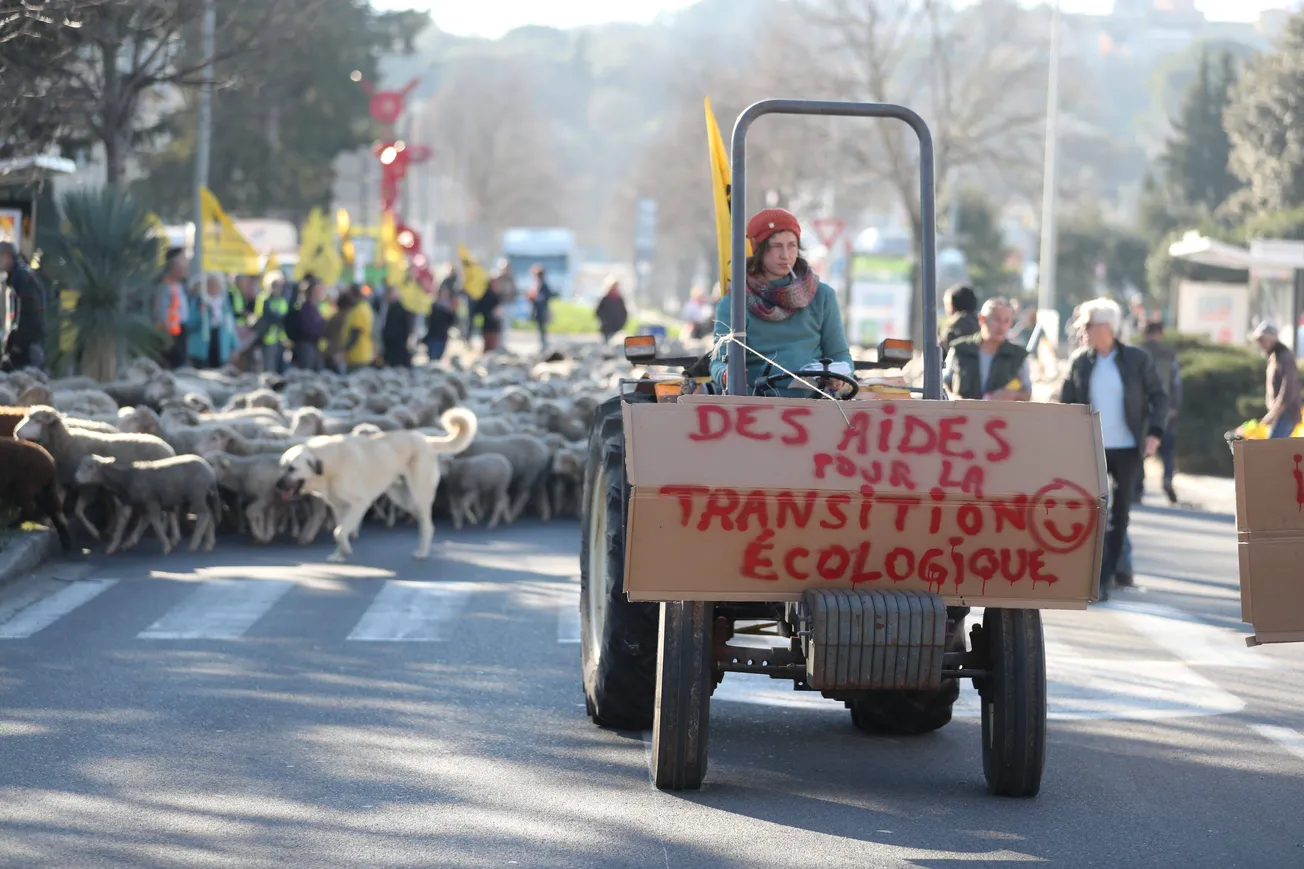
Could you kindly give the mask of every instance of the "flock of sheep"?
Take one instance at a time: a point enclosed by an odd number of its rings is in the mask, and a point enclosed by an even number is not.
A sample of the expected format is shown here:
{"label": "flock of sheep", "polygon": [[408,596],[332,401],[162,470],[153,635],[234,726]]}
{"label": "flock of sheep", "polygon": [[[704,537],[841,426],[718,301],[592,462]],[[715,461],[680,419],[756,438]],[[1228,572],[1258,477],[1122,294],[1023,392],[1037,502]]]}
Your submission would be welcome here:
{"label": "flock of sheep", "polygon": [[[479,430],[469,449],[457,456],[443,456],[434,518],[495,527],[534,512],[541,519],[579,516],[589,426],[600,400],[615,392],[617,379],[630,375],[629,365],[604,346],[578,343],[544,361],[497,353],[470,363],[455,353],[446,364],[408,369],[366,369],[346,376],[294,370],[280,376],[186,369],[165,371],[146,359],[132,362],[120,380],[106,384],[79,377],[48,380],[30,369],[0,376],[0,508],[18,509],[25,519],[50,519],[66,550],[73,547],[72,533],[84,533],[105,544],[108,554],[133,547],[149,525],[166,553],[180,542],[182,524],[191,525],[189,549],[211,551],[218,531],[242,534],[263,545],[285,535],[306,546],[336,524],[327,503],[309,493],[287,498],[276,489],[282,455],[293,445],[322,434],[357,435],[405,428],[439,433],[439,414],[458,405],[474,412]],[[390,526],[411,519],[383,496],[371,507],[370,518]]]}

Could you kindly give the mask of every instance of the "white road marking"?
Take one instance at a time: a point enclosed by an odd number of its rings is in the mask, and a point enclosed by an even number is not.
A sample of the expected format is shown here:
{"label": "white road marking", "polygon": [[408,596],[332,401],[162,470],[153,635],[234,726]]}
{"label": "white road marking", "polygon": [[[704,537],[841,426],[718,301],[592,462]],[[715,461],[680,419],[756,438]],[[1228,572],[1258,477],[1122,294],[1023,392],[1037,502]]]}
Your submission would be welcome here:
{"label": "white road marking", "polygon": [[448,640],[450,632],[449,626],[460,614],[477,583],[469,582],[428,582],[389,580],[383,587],[346,639],[356,641],[434,642]]}
{"label": "white road marking", "polygon": [[137,635],[137,639],[238,639],[278,602],[296,583],[287,580],[215,579],[205,581],[183,601]]}
{"label": "white road marking", "polygon": [[1277,743],[1299,759],[1304,761],[1304,735],[1290,728],[1270,725],[1252,725],[1253,729],[1261,735]]}
{"label": "white road marking", "polygon": [[29,637],[106,591],[117,583],[117,579],[94,579],[74,582],[20,610],[0,625],[0,639],[21,639]]}
{"label": "white road marking", "polygon": [[557,605],[557,643],[573,644],[581,642],[581,623],[579,607],[579,586],[577,582],[566,586]]}
{"label": "white road marking", "polygon": [[1130,628],[1148,638],[1188,664],[1196,666],[1213,666],[1252,669],[1277,669],[1281,663],[1245,645],[1244,636],[1232,630],[1210,624],[1184,611],[1164,605],[1133,602],[1111,601],[1099,607],[1110,612]]}

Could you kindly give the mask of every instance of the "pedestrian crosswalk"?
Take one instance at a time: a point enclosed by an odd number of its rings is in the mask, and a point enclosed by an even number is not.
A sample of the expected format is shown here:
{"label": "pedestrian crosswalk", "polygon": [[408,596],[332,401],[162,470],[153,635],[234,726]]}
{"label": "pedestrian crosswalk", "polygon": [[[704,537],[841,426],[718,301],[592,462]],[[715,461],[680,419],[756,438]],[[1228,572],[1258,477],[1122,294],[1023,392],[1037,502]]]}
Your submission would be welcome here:
{"label": "pedestrian crosswalk", "polygon": [[[419,581],[389,578],[331,585],[256,573],[246,578],[195,575],[179,581],[130,581],[104,577],[56,583],[0,608],[0,643],[34,639],[58,631],[61,620],[80,619],[77,629],[113,633],[122,641],[145,643],[204,641],[234,642],[292,631],[297,638],[358,645],[405,643],[447,644],[453,638],[474,637],[480,630],[524,632],[535,641],[573,647],[581,641],[578,579],[556,575],[537,581]],[[1171,607],[1146,602],[1115,601],[1087,613],[1045,613],[1045,638],[1051,719],[1163,719],[1240,713],[1246,706],[1226,677],[1216,682],[1204,668],[1259,670],[1284,667],[1304,670],[1304,655],[1245,648],[1242,634]],[[716,689],[713,702],[837,711],[841,705],[762,676],[731,674]],[[967,681],[954,711],[957,718],[978,718],[981,701]]]}
{"label": "pedestrian crosswalk", "polygon": [[433,583],[406,581],[391,581],[386,583],[347,638],[356,641],[440,641],[447,639],[453,618],[465,608],[466,600],[474,590],[474,583],[446,582]]}
{"label": "pedestrian crosswalk", "polygon": [[115,585],[118,580],[110,579],[92,579],[67,585],[46,597],[39,599],[20,609],[0,624],[0,639],[24,639],[48,627],[60,618],[87,603]]}
{"label": "pedestrian crosswalk", "polygon": [[180,639],[234,639],[240,637],[252,626],[293,587],[294,583],[284,580],[245,581],[229,579],[213,579],[203,583],[182,602],[137,635],[141,639],[173,640]]}
{"label": "pedestrian crosswalk", "polygon": [[[370,598],[364,591],[349,596],[341,606],[357,608],[352,628],[339,639],[349,642],[445,642],[455,635],[458,619],[477,609],[476,598],[492,599],[505,591],[526,589],[526,583],[513,586],[490,582],[386,580]],[[292,580],[264,578],[237,579],[222,577],[184,583],[195,587],[129,637],[140,641],[217,640],[230,641],[261,634],[257,625],[280,608],[295,608],[294,593],[308,588]],[[98,606],[113,606],[116,612],[126,605],[105,602],[105,592],[143,583],[122,583],[110,577],[59,583],[43,594],[0,613],[0,641],[36,638],[62,619]],[[578,580],[528,584],[536,603],[551,612],[558,644],[579,643]],[[135,609],[154,607],[159,595],[134,596]]]}

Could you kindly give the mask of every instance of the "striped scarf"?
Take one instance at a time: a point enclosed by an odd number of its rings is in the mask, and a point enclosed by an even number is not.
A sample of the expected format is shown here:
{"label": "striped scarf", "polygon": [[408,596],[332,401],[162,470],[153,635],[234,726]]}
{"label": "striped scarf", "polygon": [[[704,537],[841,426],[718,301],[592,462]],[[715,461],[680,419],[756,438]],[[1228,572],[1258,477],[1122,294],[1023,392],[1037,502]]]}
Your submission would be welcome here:
{"label": "striped scarf", "polygon": [[767,281],[763,275],[747,274],[747,299],[749,312],[760,319],[777,322],[787,320],[797,311],[806,307],[813,301],[820,284],[819,279],[803,258],[798,258],[793,276],[775,281]]}

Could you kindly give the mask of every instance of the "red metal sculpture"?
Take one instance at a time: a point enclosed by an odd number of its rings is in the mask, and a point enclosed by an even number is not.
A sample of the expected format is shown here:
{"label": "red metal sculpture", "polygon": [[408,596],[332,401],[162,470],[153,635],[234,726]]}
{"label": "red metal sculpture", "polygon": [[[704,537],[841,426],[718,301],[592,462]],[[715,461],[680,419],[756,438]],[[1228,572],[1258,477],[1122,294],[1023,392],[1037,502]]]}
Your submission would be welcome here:
{"label": "red metal sculpture", "polygon": [[[373,153],[381,164],[380,196],[382,213],[393,215],[399,194],[399,186],[406,176],[410,165],[422,163],[431,158],[433,151],[424,145],[408,145],[401,140],[393,140],[393,128],[403,112],[407,98],[419,83],[419,79],[412,79],[403,88],[396,90],[379,90],[355,71],[352,77],[370,97],[369,112],[372,118],[386,128],[387,141],[378,142],[373,147]],[[419,237],[416,244],[407,252],[419,250]],[[395,224],[400,223],[395,215]]]}

